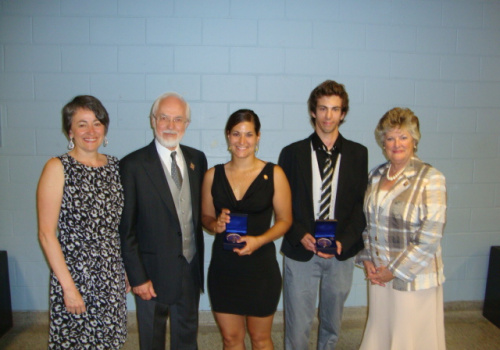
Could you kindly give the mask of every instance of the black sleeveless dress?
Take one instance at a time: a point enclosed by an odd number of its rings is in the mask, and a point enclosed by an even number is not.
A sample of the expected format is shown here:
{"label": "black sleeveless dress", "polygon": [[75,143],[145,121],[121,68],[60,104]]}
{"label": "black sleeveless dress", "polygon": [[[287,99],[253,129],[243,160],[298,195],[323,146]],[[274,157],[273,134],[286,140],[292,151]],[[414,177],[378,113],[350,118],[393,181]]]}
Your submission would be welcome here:
{"label": "black sleeveless dress", "polygon": [[[216,234],[212,250],[212,256],[208,273],[208,287],[212,310],[218,312],[249,316],[265,317],[275,313],[279,301],[281,290],[281,275],[276,257],[276,250],[273,242],[266,244],[248,256],[241,256],[231,251],[223,249],[223,234]],[[233,213],[243,213],[248,214],[248,235],[259,236],[270,228],[273,211],[274,180],[273,178],[274,164],[268,162],[261,172],[250,186],[242,199],[237,201],[226,176],[223,164],[215,166],[214,180],[211,191],[217,215],[219,215],[222,208],[227,208]]]}

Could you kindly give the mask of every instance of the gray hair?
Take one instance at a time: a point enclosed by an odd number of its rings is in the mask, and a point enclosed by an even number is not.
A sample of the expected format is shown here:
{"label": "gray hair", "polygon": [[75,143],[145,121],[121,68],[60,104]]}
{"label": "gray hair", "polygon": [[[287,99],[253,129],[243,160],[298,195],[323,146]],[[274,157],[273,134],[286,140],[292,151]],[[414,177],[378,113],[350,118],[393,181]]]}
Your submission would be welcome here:
{"label": "gray hair", "polygon": [[150,119],[154,118],[161,102],[163,100],[169,97],[175,97],[177,98],[185,104],[186,108],[186,117],[188,122],[192,121],[191,120],[191,112],[189,104],[181,95],[176,92],[166,92],[159,96],[154,102],[151,109],[150,114]]}

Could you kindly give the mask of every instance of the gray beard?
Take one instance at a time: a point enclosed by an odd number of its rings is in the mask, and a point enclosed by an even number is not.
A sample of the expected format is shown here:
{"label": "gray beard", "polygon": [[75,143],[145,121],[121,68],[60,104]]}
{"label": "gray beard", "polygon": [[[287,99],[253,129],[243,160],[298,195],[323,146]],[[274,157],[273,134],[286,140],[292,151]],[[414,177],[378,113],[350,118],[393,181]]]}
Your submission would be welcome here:
{"label": "gray beard", "polygon": [[179,138],[177,133],[176,138],[176,139],[171,141],[167,141],[164,139],[155,131],[155,137],[158,142],[164,147],[169,148],[174,148],[178,146],[180,142],[180,138]]}

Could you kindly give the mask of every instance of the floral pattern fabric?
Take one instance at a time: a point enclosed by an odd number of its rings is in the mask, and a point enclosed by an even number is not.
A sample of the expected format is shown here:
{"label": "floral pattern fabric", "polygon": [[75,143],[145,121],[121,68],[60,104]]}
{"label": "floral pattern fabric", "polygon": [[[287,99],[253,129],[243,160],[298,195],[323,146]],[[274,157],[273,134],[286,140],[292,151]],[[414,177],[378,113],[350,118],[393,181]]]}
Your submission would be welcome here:
{"label": "floral pattern fabric", "polygon": [[66,263],[77,288],[82,296],[86,307],[86,312],[80,315],[68,313],[64,303],[62,288],[55,274],[51,273],[50,290],[50,318],[49,349],[119,349],[125,341],[127,334],[127,321],[124,266],[122,261],[118,228],[124,203],[123,192],[118,170],[118,159],[108,155],[108,164],[101,167],[91,167],[81,164],[69,155],[65,154],[59,157],[64,167],[65,184],[58,226],[59,230],[59,239]]}

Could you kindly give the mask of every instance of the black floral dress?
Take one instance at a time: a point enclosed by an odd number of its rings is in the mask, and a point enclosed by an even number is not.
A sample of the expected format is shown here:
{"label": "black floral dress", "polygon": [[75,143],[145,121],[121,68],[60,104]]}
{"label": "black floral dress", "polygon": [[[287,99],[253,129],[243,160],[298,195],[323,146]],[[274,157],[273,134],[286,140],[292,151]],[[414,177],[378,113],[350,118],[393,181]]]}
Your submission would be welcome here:
{"label": "black floral dress", "polygon": [[121,253],[118,229],[124,201],[118,170],[118,158],[107,156],[108,164],[101,167],[90,167],[80,163],[67,154],[58,157],[64,166],[65,184],[58,226],[59,230],[59,241],[70,273],[86,305],[86,312],[80,315],[68,313],[65,307],[62,288],[55,274],[51,273],[50,292],[50,318],[49,349],[119,349],[125,341],[127,333],[126,316],[125,274]]}

